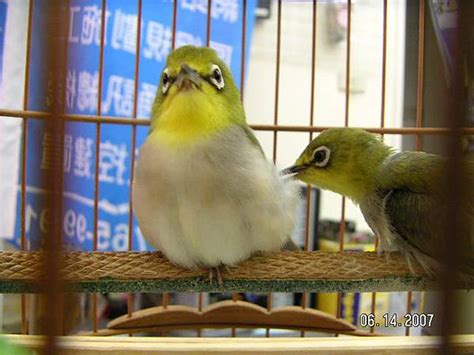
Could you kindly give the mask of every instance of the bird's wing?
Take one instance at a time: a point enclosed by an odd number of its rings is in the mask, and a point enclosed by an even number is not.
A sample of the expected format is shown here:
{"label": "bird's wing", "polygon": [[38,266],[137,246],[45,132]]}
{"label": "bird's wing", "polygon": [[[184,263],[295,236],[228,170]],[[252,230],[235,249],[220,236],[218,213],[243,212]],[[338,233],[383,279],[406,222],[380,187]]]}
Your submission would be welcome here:
{"label": "bird's wing", "polygon": [[[387,196],[384,202],[384,210],[389,223],[398,240],[398,244],[405,245],[415,249],[428,256],[438,258],[439,250],[439,245],[444,245],[446,224],[453,221],[447,221],[445,204],[449,193],[442,182],[445,160],[441,157],[419,152],[402,152],[388,160],[383,168],[381,181]],[[467,256],[473,246],[474,211],[471,199],[467,198],[465,202],[459,209],[462,214],[464,224],[460,226],[462,238],[459,242]],[[472,181],[471,166],[467,169],[468,181]]]}
{"label": "bird's wing", "polygon": [[255,136],[253,132],[250,128],[250,127],[245,124],[246,125],[241,125],[241,127],[245,133],[247,137],[253,145],[255,145],[262,154],[263,155],[265,155],[263,150],[258,140]]}
{"label": "bird's wing", "polygon": [[419,251],[431,257],[436,255],[437,247],[437,243],[441,242],[441,238],[443,229],[442,222],[442,207],[438,201],[427,193],[417,193],[405,188],[399,188],[390,191],[384,203],[384,211],[389,223],[390,227],[395,234],[395,238],[400,238],[396,242],[397,245],[402,247],[406,245]]}

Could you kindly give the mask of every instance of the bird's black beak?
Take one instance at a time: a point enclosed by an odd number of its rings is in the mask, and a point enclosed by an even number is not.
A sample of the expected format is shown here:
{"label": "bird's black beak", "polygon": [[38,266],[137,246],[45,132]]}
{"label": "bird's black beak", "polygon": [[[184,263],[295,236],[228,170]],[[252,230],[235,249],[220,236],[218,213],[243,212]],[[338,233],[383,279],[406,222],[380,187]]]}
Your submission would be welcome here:
{"label": "bird's black beak", "polygon": [[280,173],[280,175],[285,176],[294,176],[301,172],[305,170],[310,166],[306,165],[302,165],[298,166],[299,165],[294,165],[282,170]]}
{"label": "bird's black beak", "polygon": [[186,64],[182,64],[180,71],[177,76],[176,80],[176,84],[179,89],[183,89],[185,90],[195,88],[201,88],[202,83],[202,79],[198,73]]}

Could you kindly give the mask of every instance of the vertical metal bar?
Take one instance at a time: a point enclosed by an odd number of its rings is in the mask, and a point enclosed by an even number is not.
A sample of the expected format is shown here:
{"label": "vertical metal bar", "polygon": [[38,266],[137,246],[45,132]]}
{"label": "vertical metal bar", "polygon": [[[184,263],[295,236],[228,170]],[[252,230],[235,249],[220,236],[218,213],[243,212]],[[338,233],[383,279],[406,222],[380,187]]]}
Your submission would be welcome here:
{"label": "vertical metal bar", "polygon": [[45,196],[45,206],[50,212],[50,229],[45,235],[42,243],[45,255],[42,267],[45,277],[41,280],[44,288],[44,299],[45,319],[41,326],[46,337],[43,353],[48,354],[56,354],[56,337],[62,334],[62,321],[64,302],[62,291],[63,287],[60,270],[62,266],[62,219],[64,168],[64,131],[65,121],[61,118],[65,107],[65,85],[67,62],[67,37],[63,33],[68,33],[67,29],[69,21],[65,20],[65,12],[69,11],[68,2],[48,2],[43,5],[45,22],[44,32],[49,35],[43,37],[46,62],[46,71],[48,75],[48,95],[49,101],[48,110],[51,114],[51,118],[45,121],[45,131],[51,135],[52,145],[52,164],[42,177],[47,194]]}
{"label": "vertical metal bar", "polygon": [[162,304],[163,308],[167,308],[167,307],[169,304],[169,294],[170,293],[167,292],[163,293],[162,300]]}
{"label": "vertical metal bar", "polygon": [[[132,116],[135,120],[137,117],[137,108],[139,91],[140,67],[140,57],[141,31],[142,9],[142,0],[137,0],[137,27],[136,48],[134,72],[134,93],[133,112]],[[130,252],[133,248],[133,211],[132,188],[134,177],[135,154],[136,144],[136,125],[132,125],[130,161],[130,178],[129,201],[129,213],[128,224],[129,228],[128,233],[128,249]],[[131,317],[134,307],[134,294],[130,292],[127,296],[127,312],[129,317]]]}
{"label": "vertical metal bar", "polygon": [[[242,15],[242,25],[241,48],[241,59],[240,82],[240,94],[242,105],[244,101],[244,92],[245,70],[245,61],[246,47],[245,49],[246,41],[246,22],[247,4],[247,0],[243,0]],[[238,294],[233,292],[232,299],[235,303],[238,299]],[[231,336],[236,338],[236,328],[231,328]]]}
{"label": "vertical metal bar", "polygon": [[[350,78],[351,72],[350,68],[351,50],[351,11],[352,5],[351,0],[347,0],[347,27],[346,50],[346,67],[345,90],[345,115],[344,126],[348,128],[349,122],[349,113],[350,91]],[[341,217],[339,229],[339,250],[341,253],[344,249],[345,220],[345,213],[346,199],[343,195],[341,206]],[[341,315],[341,302],[342,298],[340,293],[338,293],[337,302],[337,317],[339,318]]]}
{"label": "vertical metal bar", "polygon": [[[210,47],[211,27],[211,16],[212,4],[212,0],[207,0],[207,6],[206,27],[206,47]],[[202,292],[198,292],[198,310],[201,311],[202,309],[202,302],[203,296]],[[198,328],[197,332],[197,336],[200,337],[202,336],[202,330]],[[234,329],[232,329],[232,333],[235,337],[234,333]]]}
{"label": "vertical metal bar", "polygon": [[[62,231],[63,211],[64,175],[64,146],[66,121],[59,117],[61,127],[60,134],[60,153],[59,157],[60,165],[60,184],[57,186],[53,186],[56,188],[60,185],[61,195],[59,201],[59,205],[57,208],[59,215],[57,218],[59,224],[58,226],[59,250],[63,251],[63,235]],[[62,114],[66,113],[66,86],[69,58],[69,41],[66,36],[63,40],[63,53],[62,64],[63,70],[59,72],[59,99],[60,105],[59,113]],[[60,303],[54,306],[62,311],[58,317],[59,317],[61,323],[59,325],[62,331],[61,335],[67,335],[67,325],[72,324],[73,316],[68,312],[64,312],[66,305],[72,298],[71,294],[65,294],[62,289],[59,298]],[[70,0],[64,0],[65,5],[64,6],[65,18],[69,19]],[[70,21],[66,21],[63,26],[65,34],[70,32]],[[62,277],[59,273],[58,277],[60,284],[62,281]],[[62,268],[64,264],[58,264]],[[61,257],[61,262],[63,261]]]}
{"label": "vertical metal bar", "polygon": [[[352,7],[351,0],[347,0],[347,27],[346,50],[346,67],[345,90],[345,113],[344,126],[348,128],[349,122],[349,114],[350,92],[350,80],[351,72],[350,68],[351,50],[351,7]],[[341,216],[341,220],[339,232],[339,248],[342,252],[344,248],[345,218],[345,197],[342,197]]]}
{"label": "vertical metal bar", "polygon": [[[25,251],[27,247],[26,232],[26,180],[27,158],[28,123],[28,118],[23,116],[22,125],[22,138],[21,161],[21,223],[20,240],[21,250]],[[28,13],[26,53],[25,70],[24,92],[23,103],[23,109],[28,111],[29,99],[29,87],[30,79],[31,57],[32,27],[33,10],[34,6],[34,0],[30,0]],[[28,334],[28,325],[27,310],[28,306],[27,301],[27,295],[21,293],[21,330],[22,334]]]}
{"label": "vertical metal bar", "polygon": [[[417,90],[417,95],[416,118],[416,127],[418,128],[422,127],[423,123],[423,92],[424,70],[424,40],[425,16],[425,0],[420,0],[419,17],[418,47],[418,67]],[[422,148],[422,136],[419,134],[417,134],[416,139],[416,149],[419,150]]]}
{"label": "vertical metal bar", "polygon": [[[94,227],[93,250],[97,252],[98,244],[98,209],[99,187],[99,168],[100,152],[101,130],[101,124],[99,121],[96,125],[96,135],[95,158],[94,187]],[[97,115],[101,117],[101,102],[102,96],[103,74],[104,46],[105,40],[106,10],[107,12],[106,4],[106,0],[102,0],[100,47],[99,52],[99,67],[98,88],[97,111]],[[92,296],[93,308],[92,306],[93,313],[92,317],[93,321],[93,331],[97,332],[98,323],[97,314],[97,295],[95,292]]]}
{"label": "vertical metal bar", "polygon": [[350,88],[350,77],[351,73],[350,69],[351,49],[351,6],[352,8],[351,0],[348,0],[347,17],[347,28],[346,51],[346,75],[345,86],[346,84],[345,91],[345,126],[347,127],[349,124],[349,110]]}
{"label": "vertical metal bar", "polygon": [[176,36],[177,18],[177,4],[178,0],[174,0],[173,3],[172,25],[172,50],[176,49],[175,48],[176,40]]}
{"label": "vertical metal bar", "polygon": [[385,96],[386,92],[386,70],[387,48],[387,28],[388,24],[387,17],[387,9],[388,5],[387,0],[384,0],[383,7],[383,42],[382,65],[382,73],[381,104],[380,127],[383,128],[385,127],[385,104],[386,100]]}
{"label": "vertical metal bar", "polygon": [[206,46],[209,47],[210,45],[211,27],[211,12],[212,0],[208,0],[207,5],[207,9],[206,28]]}
{"label": "vertical metal bar", "polygon": [[[316,46],[316,28],[317,8],[317,4],[316,0],[313,0],[312,7],[312,48],[311,71],[310,111],[309,125],[312,126],[314,125],[314,106],[315,84]],[[309,251],[310,221],[311,197],[311,185],[307,184],[306,203],[305,228],[305,237],[304,250]],[[302,296],[302,301],[301,305],[303,309],[306,308],[308,301],[308,293],[304,292]],[[311,142],[313,137],[313,132],[309,132],[309,142]],[[303,337],[305,336],[305,331],[301,331],[300,335]],[[315,225],[319,222],[314,220]]]}
{"label": "vertical metal bar", "polygon": [[[279,95],[280,66],[281,42],[281,22],[282,4],[282,0],[278,0],[277,28],[277,37],[276,60],[275,87],[275,92],[274,115],[274,125],[278,125],[278,117]],[[275,164],[277,153],[277,129],[273,133],[273,161]],[[272,307],[272,295],[270,292],[267,296],[267,309],[270,311]],[[270,337],[270,330],[268,327],[266,330],[266,337]]]}
{"label": "vertical metal bar", "polygon": [[[269,311],[269,313],[272,309],[272,293],[269,293],[267,296],[267,311]],[[266,328],[266,337],[270,337],[270,328]]]}
{"label": "vertical metal bar", "polygon": [[[311,73],[311,87],[310,110],[310,126],[314,126],[314,112],[315,102],[314,98],[315,94],[315,85],[316,63],[316,51],[317,17],[317,0],[313,0],[313,4],[312,8],[313,12],[312,15],[312,50]],[[309,132],[309,140],[311,141],[313,137],[313,132]]]}
{"label": "vertical metal bar", "polygon": [[[385,109],[386,77],[387,37],[387,0],[384,0],[383,7],[383,42],[382,65],[381,102],[380,123],[380,127],[383,128],[385,127]],[[373,292],[371,296],[371,314],[375,315],[376,309],[376,292]],[[374,246],[377,251],[379,238],[376,234],[375,239],[375,244]],[[372,334],[375,330],[375,325],[370,327],[370,331]]]}
{"label": "vertical metal bar", "polygon": [[[202,311],[203,301],[203,294],[201,291],[198,295],[198,311],[200,312]],[[202,329],[198,329],[197,332],[197,336],[200,337],[202,336]]]}
{"label": "vertical metal bar", "polygon": [[[178,0],[174,0],[173,3],[172,24],[172,50],[174,50],[176,45],[176,38],[177,18],[177,10]],[[169,294],[165,291],[162,295],[162,307],[166,308],[168,305],[169,298]]]}
{"label": "vertical metal bar", "polygon": [[[407,301],[406,310],[406,314],[411,313],[412,307],[413,294],[412,291],[408,291],[407,294]],[[408,326],[406,326],[405,331],[405,335],[408,336],[410,335],[410,327]]]}
{"label": "vertical metal bar", "polygon": [[[278,0],[278,4],[277,27],[277,38],[276,59],[276,63],[275,86],[275,91],[274,112],[274,125],[277,126],[278,124],[279,93],[280,69],[281,40],[281,16],[282,0]],[[277,153],[277,129],[273,133],[273,162],[275,162]]]}
{"label": "vertical metal bar", "polygon": [[[416,127],[420,129],[423,125],[423,95],[424,67],[424,32],[425,24],[425,0],[420,0],[419,17],[418,46],[418,69],[417,96],[416,119]],[[412,309],[412,291],[408,291],[407,297],[406,314],[411,313]],[[416,136],[416,150],[422,150],[422,135],[418,134]],[[410,327],[406,327],[405,332],[406,336],[410,335]]]}
{"label": "vertical metal bar", "polygon": [[[206,47],[210,47],[211,27],[211,16],[212,4],[212,0],[208,0],[207,2],[207,6],[206,27]],[[201,291],[198,295],[198,308],[200,312],[202,309],[202,299],[203,295]],[[197,336],[200,337],[202,336],[202,332],[200,328],[197,333]],[[232,330],[232,333],[234,333],[234,330]]]}
{"label": "vertical metal bar", "polygon": [[240,91],[241,99],[243,103],[244,97],[244,92],[245,70],[245,66],[246,44],[246,32],[247,10],[247,0],[243,0],[242,19],[242,28],[241,49],[242,47],[241,54],[241,62]]}
{"label": "vertical metal bar", "polygon": [[[342,197],[341,202],[341,220],[339,230],[339,252],[343,252],[344,248],[344,244],[345,224],[345,209],[346,201],[345,197]],[[342,294],[338,292],[337,297],[337,313],[336,315],[339,319],[342,315],[341,308],[342,298]],[[340,334],[336,334],[337,337]]]}
{"label": "vertical metal bar", "polygon": [[449,192],[444,211],[446,217],[443,232],[443,238],[439,242],[437,250],[442,256],[443,267],[440,274],[440,285],[442,290],[441,311],[441,325],[442,341],[441,352],[445,354],[451,354],[456,352],[451,343],[453,333],[459,332],[456,326],[460,320],[459,318],[461,305],[456,301],[454,292],[459,274],[461,263],[468,266],[468,257],[472,258],[472,254],[468,255],[462,248],[470,247],[470,240],[463,235],[473,216],[463,212],[471,206],[474,187],[469,183],[472,176],[467,163],[469,159],[462,146],[463,137],[461,129],[467,126],[469,105],[468,86],[468,66],[466,61],[472,48],[472,26],[474,14],[474,7],[471,0],[457,1],[457,22],[452,42],[452,50],[453,60],[448,111],[445,117],[445,123],[450,132],[445,141],[446,146],[445,153],[449,158],[447,162],[443,179],[445,190]]}
{"label": "vertical metal bar", "polygon": [[[316,0],[313,0],[312,25],[312,49],[311,72],[311,77],[310,110],[310,114],[309,123],[310,127],[314,126],[314,110],[315,102],[314,98],[315,94],[315,85],[316,63],[316,31],[317,9],[317,4]],[[309,250],[309,236],[310,232],[309,227],[309,221],[310,193],[307,196],[307,212],[306,216],[305,237],[305,244],[304,246],[305,250]],[[309,142],[311,142],[313,138],[313,132],[309,132]],[[310,192],[310,184],[307,187]]]}

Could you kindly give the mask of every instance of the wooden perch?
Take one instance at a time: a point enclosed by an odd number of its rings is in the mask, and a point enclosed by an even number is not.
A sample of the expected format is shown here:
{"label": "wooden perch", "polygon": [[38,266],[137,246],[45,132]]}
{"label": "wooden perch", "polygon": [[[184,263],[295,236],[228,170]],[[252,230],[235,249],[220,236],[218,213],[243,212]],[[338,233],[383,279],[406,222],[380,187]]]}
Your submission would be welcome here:
{"label": "wooden perch", "polygon": [[[223,285],[209,282],[207,269],[187,270],[174,265],[158,252],[64,252],[62,263],[62,275],[69,290],[80,292],[190,292],[198,291],[209,292],[232,291],[263,292],[355,292],[425,290],[438,288],[437,282],[429,279],[418,268],[415,275],[411,273],[402,257],[394,252],[388,257],[379,257],[373,252],[345,252],[341,253],[321,252],[286,251],[267,255],[256,256],[222,273]],[[5,293],[40,292],[41,288],[43,254],[39,252],[0,252],[0,292]],[[459,288],[472,288],[474,284],[471,279],[471,283],[459,284]]]}
{"label": "wooden perch", "polygon": [[324,332],[363,336],[380,335],[359,329],[350,323],[318,310],[293,306],[288,306],[276,308],[270,311],[260,306],[246,302],[229,300],[215,303],[199,311],[194,307],[179,305],[170,305],[165,308],[161,306],[141,310],[117,318],[109,323],[106,329],[102,329],[96,332],[84,333],[83,335],[97,336],[137,333],[149,333],[185,329],[222,328],[273,328]]}

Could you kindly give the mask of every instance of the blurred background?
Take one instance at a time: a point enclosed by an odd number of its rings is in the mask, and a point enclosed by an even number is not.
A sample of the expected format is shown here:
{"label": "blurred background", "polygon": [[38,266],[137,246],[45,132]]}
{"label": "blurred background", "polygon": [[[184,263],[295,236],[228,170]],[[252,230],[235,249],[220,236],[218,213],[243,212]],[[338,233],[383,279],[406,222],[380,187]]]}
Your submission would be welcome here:
{"label": "blurred background", "polygon": [[[384,0],[352,0],[351,6],[350,36],[348,40],[348,1],[319,0],[313,13],[313,1],[283,0],[281,6],[279,70],[277,74],[278,2],[270,0],[247,0],[244,37],[242,0],[212,0],[210,43],[232,70],[237,86],[243,89],[243,99],[248,121],[257,129],[256,134],[267,156],[281,168],[291,165],[311,139],[308,132],[271,131],[265,125],[330,127],[347,125],[357,127],[442,127],[446,120],[452,65],[450,47],[457,8],[456,1],[430,0],[425,1],[423,90],[421,112],[416,108],[419,97],[418,75],[419,1],[387,0],[386,23],[384,27]],[[139,71],[135,72],[137,56],[137,0],[106,0],[106,16],[103,70],[100,74],[100,37],[102,0],[69,0],[65,18],[68,23],[68,64],[65,87],[66,111],[71,114],[94,115],[123,118],[148,118],[160,75],[172,44],[173,1],[167,0],[142,0],[141,46],[138,55]],[[99,162],[95,161],[96,127],[95,123],[67,122],[64,145],[64,200],[63,237],[68,248],[101,251],[152,250],[143,239],[135,220],[130,218],[129,199],[131,161],[147,134],[148,126],[138,126],[135,132],[130,125],[101,124]],[[44,70],[46,54],[41,47],[44,30],[44,0],[0,0],[0,109],[43,111],[48,107],[48,77]],[[303,248],[308,234],[310,250],[339,251],[341,215],[345,223],[344,250],[374,250],[375,239],[358,208],[350,200],[346,200],[344,215],[341,196],[316,189],[307,194],[305,185],[302,190],[311,201],[301,203],[299,225],[292,238]],[[0,122],[0,244],[3,250],[21,249],[21,169],[23,129],[21,120],[1,117]],[[339,316],[359,326],[361,313],[369,313],[374,307],[378,321],[386,313],[402,315],[408,312],[437,312],[436,293],[393,293],[370,294],[312,294],[302,300],[308,305]],[[47,169],[51,151],[51,142],[41,120],[29,119],[26,140],[26,202],[25,211],[26,249],[35,249],[47,230],[48,211],[42,204],[43,188],[40,173]],[[187,44],[206,45],[207,0],[178,0],[175,47]],[[436,136],[385,134],[384,141],[398,150],[422,150],[438,153],[443,152]],[[20,295],[0,295],[0,329],[7,333],[20,331]],[[111,319],[127,312],[127,294],[109,294],[100,296],[98,310],[99,328]],[[74,305],[77,315],[70,331],[91,329],[91,298],[83,294]],[[463,332],[474,332],[474,296],[461,291],[458,296],[465,312],[459,329]],[[470,125],[474,126],[474,49],[466,60],[470,96]],[[272,294],[272,306],[301,305],[302,294]],[[135,309],[158,305],[163,301],[160,294],[141,294],[134,298]],[[96,163],[99,176],[97,245],[93,245],[94,207],[94,178]],[[171,294],[169,304],[197,305],[197,294]],[[239,294],[239,298],[267,306],[267,295]],[[32,11],[31,56],[27,62],[28,12]],[[42,318],[31,295],[28,309],[31,320]],[[224,294],[205,294],[204,304],[232,297]],[[411,328],[412,335],[437,333],[435,328]],[[380,328],[379,333],[406,334],[406,328]],[[263,330],[238,330],[238,335],[265,336]],[[465,137],[466,155],[474,150],[473,137]],[[228,330],[208,330],[203,335],[230,335]],[[293,332],[272,329],[271,336],[291,336]],[[133,223],[133,245],[128,245],[129,221]],[[347,44],[350,43],[350,74],[347,65]],[[138,97],[134,97],[134,81],[138,79]],[[471,28],[470,47],[474,47],[474,32]],[[315,33],[315,50],[313,59],[313,29]],[[278,95],[275,90],[277,75],[279,79]],[[182,330],[175,335],[190,335]]]}

